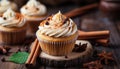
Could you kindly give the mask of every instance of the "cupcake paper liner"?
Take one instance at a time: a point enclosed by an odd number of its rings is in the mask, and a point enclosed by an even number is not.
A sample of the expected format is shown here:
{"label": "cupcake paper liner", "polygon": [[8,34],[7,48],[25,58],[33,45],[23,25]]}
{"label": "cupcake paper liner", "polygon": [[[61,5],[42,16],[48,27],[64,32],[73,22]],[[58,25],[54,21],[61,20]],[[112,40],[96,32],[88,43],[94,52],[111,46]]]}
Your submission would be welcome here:
{"label": "cupcake paper liner", "polygon": [[22,29],[22,28],[19,30],[10,31],[0,30],[0,43],[3,44],[19,44],[23,42],[26,36],[26,25],[25,28]]}
{"label": "cupcake paper liner", "polygon": [[67,37],[65,38],[70,38],[70,40],[63,39],[64,41],[59,40],[57,41],[52,41],[39,38],[38,38],[42,51],[43,51],[48,54],[56,56],[63,56],[68,54],[71,53],[74,47],[74,45],[78,35],[77,34],[72,37]]}

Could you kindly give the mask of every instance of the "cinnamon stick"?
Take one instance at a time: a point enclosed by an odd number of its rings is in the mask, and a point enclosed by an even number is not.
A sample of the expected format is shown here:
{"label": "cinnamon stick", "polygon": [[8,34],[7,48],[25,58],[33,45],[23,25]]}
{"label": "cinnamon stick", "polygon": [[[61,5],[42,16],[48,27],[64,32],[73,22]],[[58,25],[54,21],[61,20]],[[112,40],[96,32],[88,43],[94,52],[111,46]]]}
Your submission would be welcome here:
{"label": "cinnamon stick", "polygon": [[98,43],[102,44],[103,46],[107,46],[109,41],[109,38],[108,40],[110,32],[108,30],[102,31],[98,31],[86,32],[78,30],[79,34],[78,39],[82,40],[86,40],[90,39],[94,40],[93,39]]}
{"label": "cinnamon stick", "polygon": [[72,17],[80,15],[85,13],[89,11],[87,10],[90,10],[98,7],[98,4],[96,3],[94,4],[92,4],[78,8],[75,9],[71,11],[64,14],[64,15],[68,17]]}
{"label": "cinnamon stick", "polygon": [[85,39],[95,39],[108,38],[109,37],[109,33],[111,33],[107,30],[103,31],[98,31],[86,32],[78,30],[79,35],[78,38],[79,39],[85,40],[83,39],[87,40]]}
{"label": "cinnamon stick", "polygon": [[108,46],[109,39],[107,38],[105,39],[98,39],[94,40],[98,43],[99,43],[104,46]]}
{"label": "cinnamon stick", "polygon": [[33,44],[32,49],[28,58],[26,62],[26,65],[34,64],[35,61],[40,51],[40,48],[39,43],[37,39],[36,38]]}
{"label": "cinnamon stick", "polygon": [[31,60],[30,64],[32,64],[32,66],[35,62],[35,61],[40,53],[40,46],[38,41],[37,47]]}

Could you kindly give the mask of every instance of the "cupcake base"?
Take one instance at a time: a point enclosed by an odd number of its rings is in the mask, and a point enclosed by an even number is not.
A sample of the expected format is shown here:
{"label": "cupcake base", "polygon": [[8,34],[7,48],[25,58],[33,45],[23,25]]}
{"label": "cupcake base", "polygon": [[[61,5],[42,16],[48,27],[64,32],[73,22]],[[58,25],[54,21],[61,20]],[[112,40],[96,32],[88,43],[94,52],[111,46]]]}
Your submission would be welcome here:
{"label": "cupcake base", "polygon": [[26,36],[26,29],[27,25],[26,24],[22,27],[18,28],[9,28],[1,26],[0,27],[0,44],[19,44],[23,42]]}
{"label": "cupcake base", "polygon": [[43,51],[48,54],[58,56],[66,55],[72,52],[72,51],[74,47],[75,42],[78,36],[78,32],[77,32],[74,34],[68,37],[59,37],[61,38],[50,37],[45,35],[39,34],[39,32],[38,30],[36,34],[37,34],[38,41],[39,39],[40,46],[42,50]]}
{"label": "cupcake base", "polygon": [[81,41],[81,44],[86,44],[87,42],[87,47],[85,51],[81,52],[72,52],[69,54],[65,56],[54,56],[47,54],[43,52],[42,51],[39,57],[40,57],[40,63],[44,64],[43,65],[55,67],[67,67],[74,66],[78,66],[83,63],[88,61],[90,57],[91,57],[93,53],[93,49],[91,44],[90,43],[90,42],[82,40],[78,40],[77,39],[76,44],[79,44]]}

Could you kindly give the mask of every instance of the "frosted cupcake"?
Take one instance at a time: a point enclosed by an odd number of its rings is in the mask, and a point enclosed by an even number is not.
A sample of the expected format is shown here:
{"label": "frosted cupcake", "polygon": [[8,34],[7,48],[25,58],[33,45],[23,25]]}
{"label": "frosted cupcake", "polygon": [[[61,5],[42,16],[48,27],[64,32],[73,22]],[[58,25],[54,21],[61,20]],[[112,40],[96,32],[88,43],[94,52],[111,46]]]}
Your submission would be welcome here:
{"label": "frosted cupcake", "polygon": [[69,53],[73,50],[75,42],[78,36],[77,26],[76,25],[71,19],[66,17],[67,16],[62,15],[61,12],[58,12],[58,13],[48,18],[42,22],[40,24],[39,29],[36,33],[36,35],[39,41],[42,51],[43,51],[48,54],[53,55],[60,56],[69,54]]}
{"label": "frosted cupcake", "polygon": [[35,0],[29,0],[26,5],[23,6],[20,11],[21,11],[21,12],[25,17],[29,26],[28,27],[30,28],[30,32],[33,33],[35,33],[36,32],[38,28],[36,27],[38,27],[40,22],[44,19],[46,15],[46,10],[47,12],[45,5],[44,5],[39,2]]}
{"label": "frosted cupcake", "polygon": [[27,24],[26,25],[24,17],[20,14],[15,12],[11,9],[9,8],[7,11],[0,16],[0,43],[7,44],[17,44],[22,42],[22,40],[23,42],[26,34],[26,30]]}
{"label": "frosted cupcake", "polygon": [[17,5],[14,3],[7,0],[1,0],[0,3],[0,13],[4,13],[7,9],[12,8],[12,10],[17,11]]}

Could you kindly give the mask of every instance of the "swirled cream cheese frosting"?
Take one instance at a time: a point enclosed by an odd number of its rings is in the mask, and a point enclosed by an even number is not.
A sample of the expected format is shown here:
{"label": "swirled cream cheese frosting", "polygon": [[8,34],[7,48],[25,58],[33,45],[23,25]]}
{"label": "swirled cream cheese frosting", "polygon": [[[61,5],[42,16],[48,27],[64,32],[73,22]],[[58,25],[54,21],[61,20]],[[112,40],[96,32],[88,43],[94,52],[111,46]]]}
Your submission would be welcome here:
{"label": "swirled cream cheese frosting", "polygon": [[60,13],[62,12],[59,12],[53,16],[50,17],[44,21],[40,24],[38,32],[40,32],[40,34],[41,34],[53,37],[64,37],[72,35],[76,33],[77,32],[77,28],[76,24],[71,20],[73,19],[68,18],[65,16]]}
{"label": "swirled cream cheese frosting", "polygon": [[41,16],[46,14],[46,10],[47,11],[45,6],[39,2],[35,0],[29,0],[26,5],[23,6],[20,11],[21,11],[22,14],[28,16]]}
{"label": "swirled cream cheese frosting", "polygon": [[25,24],[25,20],[22,16],[21,14],[17,13],[15,13],[10,7],[0,18],[0,25],[6,27],[21,27]]}
{"label": "swirled cream cheese frosting", "polygon": [[14,3],[7,0],[1,0],[0,3],[0,13],[4,13],[7,9],[12,8],[14,10],[18,9],[17,8],[17,5]]}

